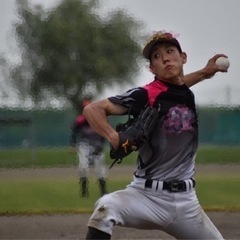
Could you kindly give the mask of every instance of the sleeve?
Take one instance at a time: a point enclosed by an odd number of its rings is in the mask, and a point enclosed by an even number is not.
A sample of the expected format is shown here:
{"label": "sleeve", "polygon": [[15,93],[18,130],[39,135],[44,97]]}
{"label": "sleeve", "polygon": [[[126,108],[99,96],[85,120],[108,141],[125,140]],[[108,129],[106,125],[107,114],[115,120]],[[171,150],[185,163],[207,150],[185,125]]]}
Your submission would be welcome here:
{"label": "sleeve", "polygon": [[124,114],[138,115],[142,109],[146,107],[148,104],[148,94],[147,90],[141,87],[137,87],[139,88],[133,88],[122,94],[107,98],[112,102],[118,104],[127,108],[129,110]]}

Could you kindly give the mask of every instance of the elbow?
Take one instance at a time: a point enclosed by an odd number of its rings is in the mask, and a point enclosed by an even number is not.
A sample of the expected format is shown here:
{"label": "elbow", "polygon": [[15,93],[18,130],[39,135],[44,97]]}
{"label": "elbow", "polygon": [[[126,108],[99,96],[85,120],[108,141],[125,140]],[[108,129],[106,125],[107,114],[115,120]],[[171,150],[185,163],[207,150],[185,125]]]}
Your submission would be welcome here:
{"label": "elbow", "polygon": [[88,105],[83,108],[83,114],[87,119],[87,117],[91,111],[91,105],[90,107],[91,104]]}
{"label": "elbow", "polygon": [[91,103],[89,104],[83,108],[83,114],[87,120],[89,120],[87,119],[91,116],[94,116],[97,111],[98,113],[98,109],[95,103]]}
{"label": "elbow", "polygon": [[107,116],[109,105],[108,106],[109,102],[107,101],[106,101],[102,100],[104,101],[99,101],[93,102],[89,104],[83,108],[83,114],[86,118],[87,119],[92,116],[95,116],[97,114],[99,116]]}

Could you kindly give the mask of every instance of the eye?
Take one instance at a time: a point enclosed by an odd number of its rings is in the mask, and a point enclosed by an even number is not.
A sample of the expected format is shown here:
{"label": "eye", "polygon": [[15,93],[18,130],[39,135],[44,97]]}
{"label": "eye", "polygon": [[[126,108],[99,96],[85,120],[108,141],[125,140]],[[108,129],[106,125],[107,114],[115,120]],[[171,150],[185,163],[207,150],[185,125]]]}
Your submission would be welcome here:
{"label": "eye", "polygon": [[153,56],[155,60],[156,59],[160,57],[160,54],[159,53],[155,53]]}
{"label": "eye", "polygon": [[167,53],[171,53],[174,52],[174,48],[168,48],[167,51]]}

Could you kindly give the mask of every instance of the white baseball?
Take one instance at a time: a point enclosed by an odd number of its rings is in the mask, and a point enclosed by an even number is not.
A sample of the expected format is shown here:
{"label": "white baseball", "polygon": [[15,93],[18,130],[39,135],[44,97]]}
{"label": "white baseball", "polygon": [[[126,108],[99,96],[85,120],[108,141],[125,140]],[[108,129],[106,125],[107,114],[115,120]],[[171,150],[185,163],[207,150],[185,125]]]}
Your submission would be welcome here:
{"label": "white baseball", "polygon": [[224,57],[221,57],[217,58],[217,59],[215,63],[219,66],[219,67],[228,69],[230,65],[230,62],[228,58]]}

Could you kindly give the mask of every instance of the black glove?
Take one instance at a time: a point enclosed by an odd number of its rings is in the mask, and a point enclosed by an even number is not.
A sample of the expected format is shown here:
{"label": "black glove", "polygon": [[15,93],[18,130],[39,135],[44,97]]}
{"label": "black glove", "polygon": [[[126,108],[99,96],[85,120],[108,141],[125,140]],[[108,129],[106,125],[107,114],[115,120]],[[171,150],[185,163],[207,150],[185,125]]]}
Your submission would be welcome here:
{"label": "black glove", "polygon": [[144,110],[140,113],[138,117],[134,119],[129,119],[126,123],[117,125],[116,130],[119,134],[119,144],[117,149],[114,149],[111,145],[110,156],[111,158],[115,160],[111,166],[110,169],[114,164],[114,163],[118,161],[120,163],[122,159],[123,158],[127,156],[134,151],[138,150],[148,139],[157,122],[158,118],[158,110],[154,108],[149,106]]}

